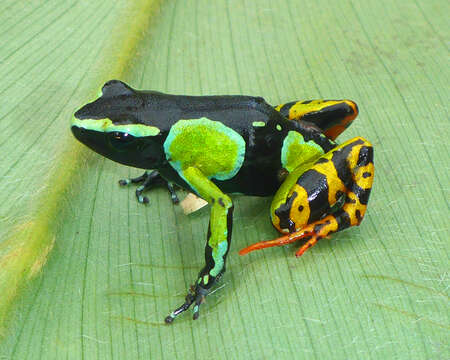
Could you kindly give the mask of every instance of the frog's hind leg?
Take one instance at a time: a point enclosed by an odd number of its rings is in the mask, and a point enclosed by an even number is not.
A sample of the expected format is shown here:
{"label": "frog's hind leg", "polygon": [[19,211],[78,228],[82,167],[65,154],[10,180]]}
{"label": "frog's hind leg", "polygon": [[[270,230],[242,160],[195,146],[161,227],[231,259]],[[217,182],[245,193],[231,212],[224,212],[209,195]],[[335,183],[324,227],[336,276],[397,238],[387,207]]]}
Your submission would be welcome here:
{"label": "frog's hind leg", "polygon": [[119,185],[124,186],[131,184],[135,184],[142,183],[136,190],[136,197],[139,202],[145,204],[149,203],[148,197],[143,195],[143,193],[156,185],[165,183],[171,196],[171,199],[174,204],[178,204],[179,200],[176,193],[173,185],[162,177],[157,170],[150,171],[145,171],[142,175],[135,178],[125,179],[119,180]]}
{"label": "frog's hind leg", "polygon": [[288,234],[277,239],[256,243],[240,251],[241,256],[255,250],[268,247],[279,246],[294,242],[300,239],[309,238],[305,244],[297,251],[296,256],[300,256],[308,249],[313,246],[321,239],[333,233],[361,223],[365,213],[373,181],[374,172],[373,157],[373,149],[370,143],[362,138],[354,138],[339,146],[323,156],[308,170],[301,175],[288,195],[285,202],[287,211],[280,211],[284,205],[278,207],[272,220],[277,228],[283,231],[282,224],[291,224],[296,229]]}
{"label": "frog's hind leg", "polygon": [[282,115],[290,120],[299,121],[306,121],[315,125],[331,140],[335,140],[352,122],[358,114],[358,108],[355,102],[348,100],[312,100],[300,101],[302,100],[279,105],[274,108],[282,114]]}

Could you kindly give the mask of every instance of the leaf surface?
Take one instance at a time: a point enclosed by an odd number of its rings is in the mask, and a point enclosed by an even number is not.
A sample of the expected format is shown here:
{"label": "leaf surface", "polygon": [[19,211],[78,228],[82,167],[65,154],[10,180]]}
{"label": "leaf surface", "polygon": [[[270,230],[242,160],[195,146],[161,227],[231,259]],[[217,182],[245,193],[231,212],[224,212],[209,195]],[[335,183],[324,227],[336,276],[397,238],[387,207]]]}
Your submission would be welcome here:
{"label": "leaf surface", "polygon": [[[232,0],[202,1],[7,1],[0,5],[0,219],[0,318],[3,335],[0,355],[7,359],[116,358],[144,359],[268,358],[401,359],[448,358],[449,302],[448,289],[449,185],[448,64],[448,3],[443,1],[411,2],[381,0],[359,1]],[[270,198],[236,197],[232,247],[222,287],[208,298],[196,323],[186,314],[169,327],[162,323],[164,316],[180,303],[202,264],[204,241],[209,218],[208,207],[185,217],[180,208],[172,205],[165,189],[152,190],[148,207],[136,202],[133,188],[120,189],[116,180],[140,174],[139,170],[126,168],[87,151],[70,136],[69,122],[74,110],[94,97],[103,83],[112,78],[124,79],[134,87],[183,94],[259,94],[273,105],[298,99],[327,98],[351,98],[359,104],[360,116],[339,141],[362,135],[375,146],[375,183],[366,217],[360,227],[350,229],[321,242],[298,260],[293,256],[296,246],[269,249],[239,258],[237,250],[252,243],[277,236],[268,219]]]}

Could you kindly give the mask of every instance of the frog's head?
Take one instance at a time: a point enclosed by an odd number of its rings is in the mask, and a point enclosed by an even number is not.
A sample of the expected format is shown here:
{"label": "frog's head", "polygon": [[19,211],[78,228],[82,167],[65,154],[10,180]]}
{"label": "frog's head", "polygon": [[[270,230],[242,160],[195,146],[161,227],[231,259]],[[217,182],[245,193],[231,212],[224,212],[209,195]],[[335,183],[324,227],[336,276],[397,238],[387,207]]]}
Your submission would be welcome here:
{"label": "frog's head", "polygon": [[112,160],[123,164],[147,169],[156,167],[163,157],[160,142],[160,131],[157,127],[146,124],[139,118],[143,108],[143,100],[139,92],[119,80],[110,80],[103,86],[100,96],[94,101],[85,105],[74,113],[71,129],[74,135],[79,141],[98,153]]}

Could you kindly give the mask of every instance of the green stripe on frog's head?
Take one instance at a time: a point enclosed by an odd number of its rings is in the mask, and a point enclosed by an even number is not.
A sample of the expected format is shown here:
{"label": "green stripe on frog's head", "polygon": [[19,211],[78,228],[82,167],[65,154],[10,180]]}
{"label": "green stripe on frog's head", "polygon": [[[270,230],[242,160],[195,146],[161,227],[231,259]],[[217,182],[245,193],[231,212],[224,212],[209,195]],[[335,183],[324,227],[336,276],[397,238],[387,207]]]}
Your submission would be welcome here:
{"label": "green stripe on frog's head", "polygon": [[106,118],[102,119],[85,119],[81,120],[73,116],[72,121],[72,127],[77,127],[82,129],[104,133],[119,132],[126,134],[129,134],[135,137],[157,136],[160,132],[159,128],[152,126],[141,124],[120,124],[115,123],[110,119]]}
{"label": "green stripe on frog's head", "polygon": [[145,169],[154,168],[160,165],[165,159],[163,154],[161,140],[159,135],[160,131],[156,128],[139,124],[132,124],[116,125],[109,119],[87,119],[81,120],[74,117],[72,121],[71,130],[76,139],[96,152],[114,161],[127,165]]}
{"label": "green stripe on frog's head", "polygon": [[76,112],[72,119],[71,128],[74,135],[79,141],[100,154],[113,160],[131,166],[149,168],[162,161],[162,150],[158,139],[160,134],[160,128],[142,122],[140,113],[143,103],[140,95],[127,85],[117,80],[107,82],[103,87],[101,96],[92,102],[85,105]]}

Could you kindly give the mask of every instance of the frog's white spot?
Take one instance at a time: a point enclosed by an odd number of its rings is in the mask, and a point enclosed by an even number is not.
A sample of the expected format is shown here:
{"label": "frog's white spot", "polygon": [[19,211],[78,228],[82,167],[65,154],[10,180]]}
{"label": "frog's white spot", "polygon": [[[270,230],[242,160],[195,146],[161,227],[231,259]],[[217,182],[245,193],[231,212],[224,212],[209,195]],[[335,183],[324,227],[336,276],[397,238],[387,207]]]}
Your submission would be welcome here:
{"label": "frog's white spot", "polygon": [[255,121],[257,122],[253,122],[252,125],[255,127],[264,127],[266,124],[264,122],[260,121]]}
{"label": "frog's white spot", "polygon": [[281,125],[277,124],[279,125],[276,125],[276,129],[279,131],[283,130],[282,129]]}

